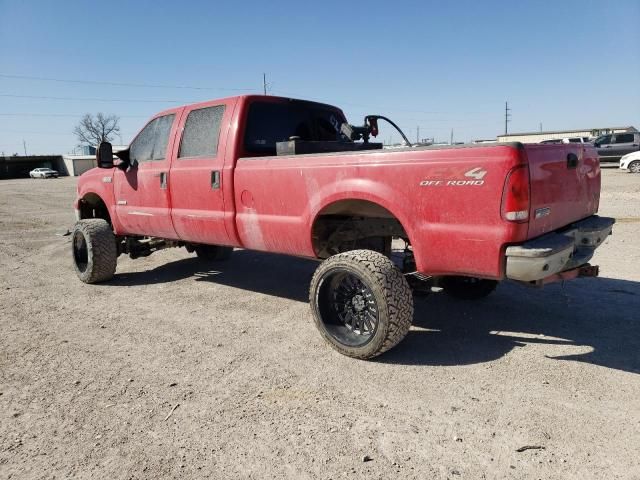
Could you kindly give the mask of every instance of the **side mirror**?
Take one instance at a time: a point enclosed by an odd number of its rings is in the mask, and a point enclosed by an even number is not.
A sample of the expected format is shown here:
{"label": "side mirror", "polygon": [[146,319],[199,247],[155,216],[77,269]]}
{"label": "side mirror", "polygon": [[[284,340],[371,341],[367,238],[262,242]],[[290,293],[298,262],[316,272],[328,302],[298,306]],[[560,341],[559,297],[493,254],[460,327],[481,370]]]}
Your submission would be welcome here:
{"label": "side mirror", "polygon": [[96,153],[97,164],[99,168],[112,168],[114,165],[113,160],[113,156],[112,145],[108,142],[101,142]]}
{"label": "side mirror", "polygon": [[129,168],[137,165],[137,162],[135,162],[136,165],[132,165],[129,153],[130,153],[129,149],[124,150],[120,150],[115,154],[121,161],[115,166],[119,169],[125,171]]}

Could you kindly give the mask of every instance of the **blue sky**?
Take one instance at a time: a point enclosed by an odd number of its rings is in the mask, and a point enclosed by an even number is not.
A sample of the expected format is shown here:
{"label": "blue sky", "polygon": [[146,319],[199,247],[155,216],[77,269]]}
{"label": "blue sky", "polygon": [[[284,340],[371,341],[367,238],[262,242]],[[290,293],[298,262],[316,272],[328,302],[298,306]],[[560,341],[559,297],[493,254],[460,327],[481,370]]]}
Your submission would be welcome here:
{"label": "blue sky", "polygon": [[[179,104],[262,90],[262,72],[266,72],[272,94],[317,100],[341,106],[352,123],[360,123],[366,113],[383,113],[396,121],[413,141],[418,125],[422,136],[448,141],[452,128],[457,141],[494,137],[504,131],[504,102],[508,99],[512,112],[511,132],[544,130],[640,124],[640,1],[511,1],[401,2],[185,1],[28,1],[0,0],[0,153],[23,153],[23,139],[29,154],[65,153],[77,145],[72,130],[82,114],[102,112],[121,116],[122,140],[126,144],[152,113]],[[12,76],[84,81],[80,83],[8,77]],[[145,87],[106,85],[90,82],[141,84]]]}

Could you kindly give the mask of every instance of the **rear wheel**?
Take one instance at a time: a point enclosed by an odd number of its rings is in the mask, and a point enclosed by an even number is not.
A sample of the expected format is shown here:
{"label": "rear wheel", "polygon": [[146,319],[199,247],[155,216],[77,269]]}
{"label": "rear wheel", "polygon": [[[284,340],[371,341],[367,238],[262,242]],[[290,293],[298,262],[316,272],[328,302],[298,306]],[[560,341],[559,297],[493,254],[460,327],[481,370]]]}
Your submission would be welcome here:
{"label": "rear wheel", "polygon": [[102,219],[88,219],[77,222],[74,226],[72,236],[72,251],[75,271],[82,282],[89,283],[95,283],[111,279],[115,273],[118,255],[115,237],[109,223]]}
{"label": "rear wheel", "polygon": [[632,173],[640,173],[640,161],[632,161],[628,166],[629,171]]}
{"label": "rear wheel", "polygon": [[475,300],[483,298],[489,295],[496,289],[498,282],[493,280],[489,280],[472,277],[454,276],[443,278],[440,283],[445,293],[455,298],[467,300]]}
{"label": "rear wheel", "polygon": [[210,245],[199,245],[194,249],[198,257],[199,258],[205,261],[215,261],[228,260],[233,252],[233,247]]}
{"label": "rear wheel", "polygon": [[333,256],[323,262],[316,271],[312,279],[310,289],[310,302],[315,324],[324,338],[332,348],[345,355],[356,358],[367,359],[377,356],[398,344],[406,335],[411,325],[413,317],[413,302],[411,290],[406,280],[398,268],[385,256],[377,252],[368,250],[354,250]]}

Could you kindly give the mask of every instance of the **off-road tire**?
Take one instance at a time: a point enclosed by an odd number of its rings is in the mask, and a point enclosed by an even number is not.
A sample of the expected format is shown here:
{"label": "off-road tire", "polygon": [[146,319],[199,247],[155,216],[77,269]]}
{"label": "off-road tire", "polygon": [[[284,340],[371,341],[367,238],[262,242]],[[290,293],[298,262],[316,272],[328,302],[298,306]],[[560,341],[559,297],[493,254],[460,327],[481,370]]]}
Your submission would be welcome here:
{"label": "off-road tire", "polygon": [[115,273],[118,253],[115,236],[109,223],[103,219],[85,219],[77,222],[74,226],[71,239],[73,264],[78,277],[85,283],[93,284],[111,279]]}
{"label": "off-road tire", "polygon": [[640,172],[640,161],[636,160],[633,161],[628,164],[628,169],[630,173],[634,173],[639,174]]}
{"label": "off-road tire", "polygon": [[208,245],[200,245],[195,247],[195,251],[199,259],[206,261],[219,261],[228,260],[231,256],[234,248],[226,246]]}
{"label": "off-road tire", "polygon": [[470,277],[453,276],[444,278],[439,282],[445,293],[455,298],[465,300],[476,300],[484,298],[492,293],[496,289],[498,282],[494,280],[481,279]]}
{"label": "off-road tire", "polygon": [[[398,344],[406,335],[410,328],[413,318],[413,299],[411,289],[402,273],[386,256],[372,250],[354,250],[335,255],[321,263],[315,272],[311,281],[309,297],[314,321],[319,331],[332,348],[344,355],[360,359],[369,359],[381,354]],[[330,278],[334,275],[343,275],[354,277],[370,291],[377,307],[377,325],[366,344],[359,346],[351,346],[340,341],[327,329],[327,309],[331,307],[320,299],[330,295],[337,295],[331,288]]]}

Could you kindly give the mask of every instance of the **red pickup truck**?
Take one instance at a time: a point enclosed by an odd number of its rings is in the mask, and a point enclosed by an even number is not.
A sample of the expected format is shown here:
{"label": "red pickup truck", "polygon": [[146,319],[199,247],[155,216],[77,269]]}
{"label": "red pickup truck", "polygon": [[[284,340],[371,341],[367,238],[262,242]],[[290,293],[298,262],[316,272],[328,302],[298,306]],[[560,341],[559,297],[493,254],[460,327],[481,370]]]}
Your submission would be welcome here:
{"label": "red pickup truck", "polygon": [[397,344],[409,330],[413,315],[413,291],[441,291],[465,299],[481,298],[492,292],[499,281],[509,279],[535,285],[582,276],[597,276],[597,268],[586,263],[611,231],[614,219],[597,216],[600,193],[600,168],[596,149],[584,144],[534,145],[515,143],[427,147],[419,145],[387,150],[368,140],[377,134],[379,116],[366,116],[364,126],[351,126],[340,109],[320,103],[269,96],[240,96],[170,109],[155,115],[138,134],[127,149],[113,155],[110,143],[100,144],[97,167],[80,176],[75,204],[77,220],[72,239],[74,265],[79,278],[88,284],[111,279],[120,253],[136,258],[166,247],[184,247],[206,261],[227,260],[235,247],[322,259],[311,281],[310,300],[313,317],[322,336],[339,352],[357,358],[372,358]]}

